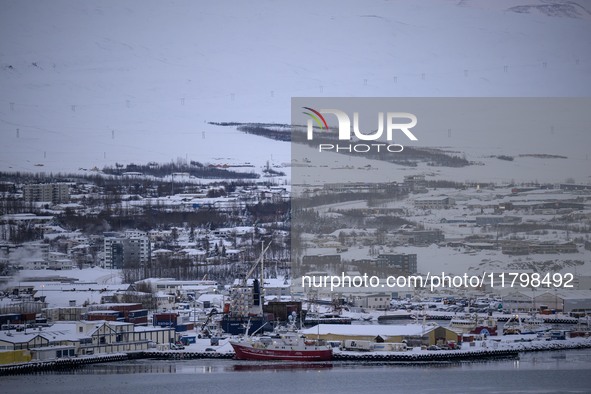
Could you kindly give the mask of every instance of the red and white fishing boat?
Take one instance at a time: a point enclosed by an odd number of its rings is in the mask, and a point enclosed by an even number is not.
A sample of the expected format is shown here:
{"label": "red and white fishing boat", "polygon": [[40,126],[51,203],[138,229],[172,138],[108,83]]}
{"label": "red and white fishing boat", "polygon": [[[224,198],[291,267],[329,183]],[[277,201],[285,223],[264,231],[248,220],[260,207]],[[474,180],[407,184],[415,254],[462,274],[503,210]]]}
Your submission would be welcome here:
{"label": "red and white fishing boat", "polygon": [[297,361],[328,361],[332,360],[332,349],[330,346],[323,344],[319,341],[306,339],[296,332],[286,332],[272,337],[268,336],[264,337],[246,337],[239,340],[230,342],[236,354],[236,359],[247,360],[274,360]]}

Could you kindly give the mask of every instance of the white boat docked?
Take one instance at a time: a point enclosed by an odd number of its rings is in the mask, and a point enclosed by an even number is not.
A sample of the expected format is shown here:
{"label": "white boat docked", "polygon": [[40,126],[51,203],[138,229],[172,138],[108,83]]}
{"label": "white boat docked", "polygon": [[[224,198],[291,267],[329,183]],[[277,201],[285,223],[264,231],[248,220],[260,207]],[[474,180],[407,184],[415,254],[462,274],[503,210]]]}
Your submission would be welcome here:
{"label": "white boat docked", "polygon": [[552,326],[548,324],[542,319],[538,318],[535,316],[529,318],[523,319],[517,314],[510,319],[506,322],[503,328],[503,335],[515,335],[536,334],[546,332],[551,330]]}
{"label": "white boat docked", "polygon": [[474,334],[488,336],[497,336],[497,321],[492,317],[482,317],[476,314],[472,315],[467,314],[467,315],[452,318],[448,327],[454,331],[463,334]]}

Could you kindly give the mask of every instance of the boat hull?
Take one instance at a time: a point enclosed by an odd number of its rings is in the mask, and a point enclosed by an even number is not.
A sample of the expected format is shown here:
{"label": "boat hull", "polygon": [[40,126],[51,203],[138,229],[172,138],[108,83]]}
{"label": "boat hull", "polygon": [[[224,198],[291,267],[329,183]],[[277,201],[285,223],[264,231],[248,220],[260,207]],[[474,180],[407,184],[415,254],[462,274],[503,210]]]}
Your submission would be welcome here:
{"label": "boat hull", "polygon": [[409,313],[402,313],[400,314],[391,314],[381,315],[377,317],[377,321],[380,322],[386,321],[401,320],[410,320],[413,316]]}
{"label": "boat hull", "polygon": [[245,360],[273,360],[296,361],[328,361],[332,360],[332,349],[326,348],[293,349],[295,350],[287,349],[277,349],[255,348],[246,344],[230,342],[236,354],[236,359]]}

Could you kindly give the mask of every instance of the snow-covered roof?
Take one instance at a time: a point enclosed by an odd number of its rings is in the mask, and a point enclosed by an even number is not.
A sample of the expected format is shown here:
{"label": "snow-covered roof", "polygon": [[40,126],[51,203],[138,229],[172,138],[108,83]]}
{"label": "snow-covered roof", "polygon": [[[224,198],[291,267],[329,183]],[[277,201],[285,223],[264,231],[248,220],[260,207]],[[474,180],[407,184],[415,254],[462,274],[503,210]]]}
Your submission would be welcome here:
{"label": "snow-covered roof", "polygon": [[220,294],[214,294],[206,293],[208,294],[203,294],[198,297],[197,301],[202,302],[208,302],[213,303],[217,305],[221,305],[224,299],[224,296]]}
{"label": "snow-covered roof", "polygon": [[172,250],[166,249],[157,249],[152,251],[152,254],[166,254],[173,253]]}
{"label": "snow-covered roof", "polygon": [[38,336],[45,338],[50,342],[59,341],[77,341],[83,338],[88,338],[86,334],[79,335],[76,331],[76,322],[65,322],[63,323],[57,323],[47,328],[37,329],[28,329],[26,334],[23,332],[8,331],[10,332],[0,332],[0,341],[4,341],[12,343],[25,343]]}
{"label": "snow-covered roof", "polygon": [[[263,283],[264,287],[269,288],[285,288],[290,287],[291,283],[290,279],[286,280],[282,278],[265,278]],[[247,286],[253,286],[253,283],[254,279],[248,279],[247,282]],[[233,283],[235,284],[233,285],[240,285],[241,281],[240,279],[235,279]]]}
{"label": "snow-covered roof", "polygon": [[444,201],[450,198],[448,197],[450,196],[432,196],[428,197],[420,197],[415,199],[415,201],[423,202],[426,201]]}
{"label": "snow-covered roof", "polygon": [[187,248],[180,250],[180,252],[190,256],[193,256],[204,255],[208,253],[203,250],[202,250],[191,248]]}
{"label": "snow-covered roof", "polygon": [[406,325],[359,325],[321,324],[316,326],[303,330],[304,335],[315,335],[313,334],[323,335],[362,336],[380,336],[384,337],[401,336],[423,336],[439,326],[433,325],[410,324]]}

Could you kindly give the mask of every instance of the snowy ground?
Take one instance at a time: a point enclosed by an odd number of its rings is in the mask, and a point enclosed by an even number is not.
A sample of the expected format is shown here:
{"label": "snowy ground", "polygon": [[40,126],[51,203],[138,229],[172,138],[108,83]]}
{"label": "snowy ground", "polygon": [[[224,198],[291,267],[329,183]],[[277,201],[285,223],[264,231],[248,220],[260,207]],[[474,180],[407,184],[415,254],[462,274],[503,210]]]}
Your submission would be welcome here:
{"label": "snowy ground", "polygon": [[[446,242],[471,236],[489,236],[492,243],[497,237],[501,240],[518,238],[535,242],[568,242],[575,238],[588,239],[588,234],[576,232],[551,229],[526,233],[497,234],[494,227],[480,227],[472,223],[442,223],[442,220],[462,219],[474,221],[476,216],[485,216],[493,214],[493,210],[489,208],[480,209],[476,207],[509,202],[524,204],[546,201],[573,201],[582,195],[556,190],[538,190],[512,195],[509,188],[481,189],[472,188],[467,190],[437,189],[423,194],[413,194],[403,200],[385,201],[377,208],[401,209],[404,213],[403,218],[422,225],[425,229],[432,230],[438,229],[443,231]],[[374,256],[378,253],[398,253],[417,254],[418,272],[461,274],[481,274],[485,272],[531,271],[530,265],[535,262],[550,262],[555,265],[553,272],[572,273],[576,275],[591,275],[591,251],[578,247],[579,253],[557,254],[532,254],[524,256],[515,256],[503,254],[501,250],[479,250],[460,247],[454,248],[435,245],[425,246],[413,246],[405,245],[390,247],[377,245],[373,247]],[[350,201],[321,206],[315,209],[323,216],[334,217],[340,211],[368,208],[367,201]],[[414,207],[414,201],[419,198],[427,198],[436,196],[448,196],[455,200],[455,205],[448,209],[419,209]],[[521,217],[523,222],[533,222],[541,224],[560,218],[568,214],[544,213],[533,213],[521,210],[508,211],[504,215]],[[349,261],[371,258],[370,247],[355,245],[340,253],[342,260]],[[339,233],[349,233],[353,231],[360,237],[366,233],[372,234],[376,228],[343,228],[335,231],[330,235],[338,246]],[[337,254],[336,247],[309,247],[306,254]],[[318,237],[307,234],[306,239],[312,242]],[[572,222],[573,230],[582,223]]]}

